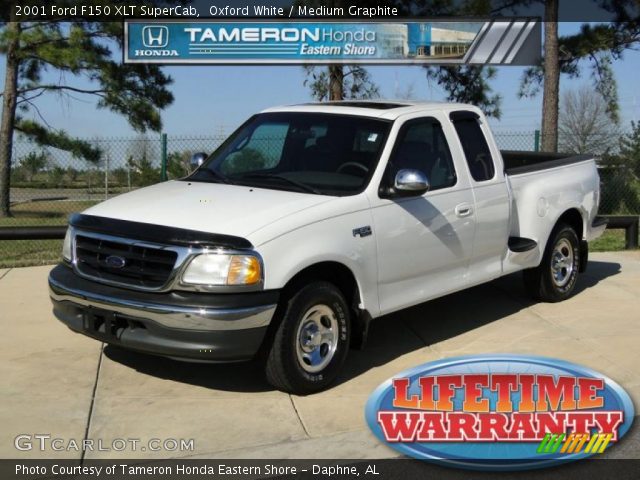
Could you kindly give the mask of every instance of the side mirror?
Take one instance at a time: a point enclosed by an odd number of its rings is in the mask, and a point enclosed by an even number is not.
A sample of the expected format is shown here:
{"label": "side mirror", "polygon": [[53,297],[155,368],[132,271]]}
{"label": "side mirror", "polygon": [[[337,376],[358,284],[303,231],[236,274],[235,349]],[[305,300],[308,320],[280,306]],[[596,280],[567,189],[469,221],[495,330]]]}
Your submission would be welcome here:
{"label": "side mirror", "polygon": [[394,183],[395,192],[401,195],[421,195],[429,191],[430,185],[426,175],[419,170],[411,169],[402,169],[397,172]]}
{"label": "side mirror", "polygon": [[194,170],[200,167],[208,157],[206,153],[200,152],[198,153],[193,154],[190,160],[190,165],[193,170]]}

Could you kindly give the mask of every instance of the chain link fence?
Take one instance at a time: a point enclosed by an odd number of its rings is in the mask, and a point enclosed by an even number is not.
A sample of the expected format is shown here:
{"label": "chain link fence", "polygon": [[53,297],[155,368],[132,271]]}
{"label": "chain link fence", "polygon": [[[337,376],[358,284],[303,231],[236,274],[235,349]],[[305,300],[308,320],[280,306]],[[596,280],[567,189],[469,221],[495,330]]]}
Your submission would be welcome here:
{"label": "chain link fence", "polygon": [[538,151],[540,147],[540,132],[536,130],[537,131],[500,131],[494,132],[494,137],[498,145],[501,150],[532,151]]}
{"label": "chain link fence", "polygon": [[[101,159],[97,164],[73,157],[70,153],[50,148],[43,148],[28,142],[19,140],[14,143],[10,198],[12,218],[0,218],[0,227],[64,225],[70,213],[82,211],[108,198],[167,179],[181,178],[190,173],[190,156],[197,152],[212,152],[226,139],[223,135],[194,137],[162,135],[124,138],[97,138],[89,141],[102,151]],[[603,184],[600,212],[604,214],[640,214],[640,165],[616,155],[607,155],[600,159],[600,173]],[[0,241],[0,268],[49,264],[58,261],[62,242],[58,240],[30,240],[26,241]],[[531,151],[537,150],[540,142],[539,132],[501,132],[495,134],[500,149]]]}
{"label": "chain link fence", "polygon": [[[89,139],[90,143],[102,151],[101,160],[96,164],[74,157],[68,152],[51,148],[42,148],[30,142],[18,140],[13,145],[10,198],[12,218],[0,218],[0,227],[65,225],[69,214],[82,211],[108,198],[167,179],[181,178],[189,173],[189,163],[192,152],[213,152],[224,140],[225,136],[197,137],[140,136],[125,138],[105,138]],[[0,241],[0,268],[48,264],[58,262],[62,242],[57,240]]]}

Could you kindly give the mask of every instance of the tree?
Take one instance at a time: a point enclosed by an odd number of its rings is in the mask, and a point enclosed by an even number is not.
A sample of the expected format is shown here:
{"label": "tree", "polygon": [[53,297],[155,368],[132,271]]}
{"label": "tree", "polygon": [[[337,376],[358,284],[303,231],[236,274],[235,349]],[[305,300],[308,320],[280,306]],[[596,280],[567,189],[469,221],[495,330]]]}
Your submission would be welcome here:
{"label": "tree", "polygon": [[193,153],[189,150],[181,152],[172,152],[167,157],[167,171],[169,179],[177,179],[182,178],[190,174],[192,170],[190,160]]}
{"label": "tree", "polygon": [[500,118],[502,96],[493,92],[489,82],[495,77],[497,72],[495,68],[491,67],[469,66],[441,67],[431,67],[426,67],[428,80],[436,82],[447,94],[447,100],[452,102],[469,103],[478,106],[488,116]]}
{"label": "tree", "polygon": [[75,183],[78,179],[79,175],[79,171],[75,168],[70,166],[71,167],[67,167],[66,171],[66,175],[71,185],[75,184]]}
{"label": "tree", "polygon": [[66,170],[62,167],[58,165],[54,165],[49,172],[48,179],[48,183],[55,188],[59,188],[63,187],[65,178]]}
{"label": "tree", "polygon": [[[626,2],[622,0],[592,0],[592,5],[613,15],[614,21],[607,24],[584,24],[578,34],[559,37],[557,28],[559,0],[436,0],[429,2],[416,2],[400,0],[399,7],[404,16],[473,15],[494,17],[502,15],[526,13],[527,7],[542,3],[545,7],[545,53],[541,64],[527,69],[523,76],[519,93],[521,97],[535,97],[543,87],[543,127],[542,146],[544,150],[555,151],[557,147],[557,129],[559,110],[559,90],[561,74],[575,78],[580,77],[585,60],[590,70],[595,91],[602,96],[607,105],[607,114],[612,121],[618,122],[618,102],[616,82],[611,67],[613,61],[621,58],[625,50],[632,48],[640,41],[640,19],[637,15],[637,2]],[[494,112],[499,114],[500,96],[491,94],[489,81],[494,75],[487,72],[491,67],[427,67],[427,76],[438,83],[448,94],[449,101],[467,101],[470,97],[474,103],[488,99],[488,103],[478,105],[490,116]],[[469,94],[466,89],[471,87],[474,91]],[[460,74],[463,68],[470,69]],[[484,76],[484,82],[477,81]]]}
{"label": "tree", "polygon": [[30,152],[27,156],[23,157],[20,161],[20,168],[24,171],[26,180],[31,183],[36,175],[49,165],[49,158],[46,152]]}
{"label": "tree", "polygon": [[[18,22],[12,9],[8,22],[0,33],[0,52],[6,55],[5,81],[0,132],[0,217],[10,216],[9,195],[13,132],[19,132],[39,145],[51,146],[70,152],[74,158],[83,158],[96,164],[102,152],[89,143],[72,137],[65,131],[56,129],[47,122],[37,107],[37,99],[44,95],[57,94],[67,98],[78,95],[97,99],[97,106],[125,116],[135,130],[143,132],[149,129],[158,132],[161,128],[160,111],[172,103],[173,97],[167,88],[173,81],[157,67],[143,64],[120,65],[119,52],[123,47],[123,25],[119,22],[53,21],[31,22]],[[73,5],[72,0],[60,0],[58,6]],[[50,81],[53,72],[59,73],[56,81]],[[82,77],[89,80],[89,84],[77,81]]]}
{"label": "tree", "polygon": [[319,101],[331,100],[331,101],[347,99],[367,99],[376,98],[380,95],[378,86],[373,82],[368,71],[360,65],[333,65],[326,67],[304,66],[307,76],[303,84],[310,87],[312,97]]}
{"label": "tree", "polygon": [[129,168],[119,167],[114,169],[111,173],[118,187],[122,187],[125,186],[130,187],[129,181],[130,179],[130,172]]}
{"label": "tree", "polygon": [[575,79],[582,75],[581,61],[587,60],[590,69],[594,90],[601,95],[607,106],[606,114],[613,123],[619,123],[619,111],[617,85],[612,69],[612,61],[622,58],[625,50],[632,48],[640,41],[640,18],[631,16],[626,10],[631,2],[621,2],[617,0],[600,0],[598,4],[600,8],[616,14],[616,21],[606,24],[591,25],[585,23],[578,34],[558,38],[557,27],[557,5],[558,0],[548,0],[545,9],[545,52],[543,64],[527,69],[523,76],[519,96],[526,97],[536,96],[543,84],[542,149],[548,151],[557,151],[557,133],[559,86],[561,73]]}
{"label": "tree", "polygon": [[160,178],[160,168],[154,167],[151,160],[145,156],[136,159],[130,158],[128,162],[128,167],[132,173],[133,183],[138,186],[147,186],[158,182]]}
{"label": "tree", "polygon": [[616,154],[606,154],[600,161],[600,173],[602,185],[601,192],[602,197],[599,212],[605,214],[637,214],[640,209],[640,123],[631,122],[631,132],[621,136]]}
{"label": "tree", "polygon": [[559,150],[563,152],[570,152],[578,154],[588,153],[601,155],[606,153],[616,146],[619,137],[618,128],[607,116],[607,104],[603,98],[586,85],[578,90],[565,92],[563,96],[560,112],[558,132]]}
{"label": "tree", "polygon": [[544,40],[544,86],[542,120],[542,138],[541,147],[543,151],[556,152],[558,145],[558,128],[560,76],[559,53],[558,24],[558,18],[559,0],[547,0],[545,7]]}
{"label": "tree", "polygon": [[[304,82],[305,86],[309,85],[312,97],[319,101],[337,101],[345,99],[369,99],[379,97],[379,89],[373,82],[365,68],[359,65],[351,65],[333,64],[326,67],[304,66],[307,77]],[[329,7],[347,7],[351,4],[343,0],[331,0],[328,5],[325,0],[296,0],[294,5],[304,5],[312,7],[324,6]],[[377,6],[379,2],[370,0],[361,0],[357,5],[361,7]]]}
{"label": "tree", "polygon": [[158,142],[150,139],[144,134],[140,134],[131,144],[127,151],[128,156],[126,165],[131,173],[132,182],[138,186],[145,186],[157,183],[160,179],[160,168],[153,165],[159,165],[160,154],[158,148]]}
{"label": "tree", "polygon": [[90,196],[93,193],[95,188],[99,187],[100,182],[104,178],[102,173],[98,169],[94,167],[90,167],[89,169],[85,170],[83,176],[85,181],[87,185],[87,192]]}
{"label": "tree", "polygon": [[[493,92],[490,83],[496,76],[497,70],[492,67],[466,65],[458,66],[439,66],[425,65],[427,80],[435,83],[446,92],[447,100],[452,102],[471,103],[477,106],[488,116],[500,118],[502,95]],[[494,2],[483,0],[476,1],[440,0],[425,1],[418,2],[405,0],[401,0],[397,4],[401,14],[406,17],[421,16],[453,16],[496,15],[510,4],[512,0],[503,0],[506,5],[497,7],[493,6]]]}
{"label": "tree", "polygon": [[636,182],[640,180],[640,122],[635,122],[631,121],[631,132],[622,136],[620,140],[619,155],[622,158],[626,165],[630,167],[632,173],[635,177]]}
{"label": "tree", "polygon": [[146,134],[138,134],[136,138],[129,142],[129,144],[126,150],[126,155],[127,159],[133,159],[134,163],[144,159],[159,165],[160,157],[160,144],[159,140],[149,138]]}
{"label": "tree", "polygon": [[265,168],[267,161],[263,152],[253,148],[247,147],[231,154],[223,164],[223,174],[228,175],[239,174]]}
{"label": "tree", "polygon": [[399,86],[396,80],[395,98],[406,100],[410,100],[414,99],[415,95],[415,83],[412,82],[402,87]]}

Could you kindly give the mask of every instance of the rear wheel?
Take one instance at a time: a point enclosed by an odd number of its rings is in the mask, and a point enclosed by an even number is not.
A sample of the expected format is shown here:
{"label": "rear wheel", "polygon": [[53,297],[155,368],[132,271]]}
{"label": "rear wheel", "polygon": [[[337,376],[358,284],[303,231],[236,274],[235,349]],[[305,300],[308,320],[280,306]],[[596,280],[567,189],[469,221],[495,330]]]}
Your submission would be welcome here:
{"label": "rear wheel", "polygon": [[348,352],[350,329],[350,320],[348,306],[340,290],[329,282],[314,282],[304,287],[290,297],[283,307],[282,318],[267,356],[265,369],[267,380],[278,389],[291,393],[302,394],[312,393],[328,387],[336,378]]}
{"label": "rear wheel", "polygon": [[577,280],[580,263],[580,243],[574,228],[565,224],[559,224],[552,232],[540,265],[536,268],[523,271],[525,286],[528,292],[533,298],[548,302],[558,302],[569,298],[573,293]]}

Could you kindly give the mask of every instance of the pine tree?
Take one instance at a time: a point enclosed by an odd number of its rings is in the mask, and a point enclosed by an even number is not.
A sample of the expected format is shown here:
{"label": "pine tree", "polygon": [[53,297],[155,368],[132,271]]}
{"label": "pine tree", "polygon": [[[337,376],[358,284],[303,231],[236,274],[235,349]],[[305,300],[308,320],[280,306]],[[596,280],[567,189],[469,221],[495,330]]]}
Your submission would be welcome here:
{"label": "pine tree", "polygon": [[[172,103],[173,96],[167,87],[173,82],[158,67],[144,64],[128,65],[121,64],[119,51],[123,48],[123,24],[119,22],[92,22],[80,21],[58,22],[17,22],[13,12],[0,33],[0,52],[6,56],[6,65],[0,133],[0,217],[10,216],[9,197],[13,137],[16,131],[42,146],[50,146],[71,152],[72,156],[96,163],[100,160],[101,151],[89,142],[74,138],[68,133],[47,123],[37,108],[37,99],[44,95],[56,94],[73,98],[77,96],[97,98],[97,108],[110,110],[124,116],[136,131],[159,131],[162,125],[160,111]],[[52,72],[58,72],[57,81],[49,82]],[[70,0],[60,0],[57,5],[72,4]],[[81,78],[88,79],[90,84],[77,81]]]}
{"label": "pine tree", "polygon": [[640,122],[631,121],[631,131],[621,137],[620,141],[619,156],[635,177],[636,181],[640,180]]}

